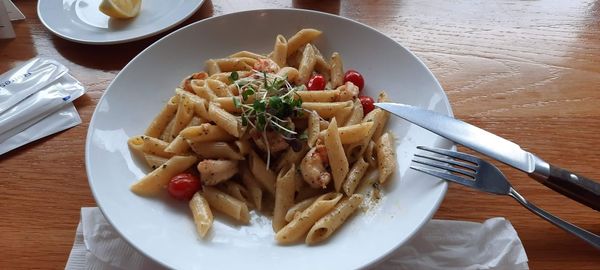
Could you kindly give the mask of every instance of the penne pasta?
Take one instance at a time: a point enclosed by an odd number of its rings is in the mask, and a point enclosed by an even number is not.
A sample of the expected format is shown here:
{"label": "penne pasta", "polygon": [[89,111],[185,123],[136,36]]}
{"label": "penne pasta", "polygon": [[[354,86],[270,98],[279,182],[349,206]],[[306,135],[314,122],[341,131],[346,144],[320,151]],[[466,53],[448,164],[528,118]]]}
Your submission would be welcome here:
{"label": "penne pasta", "polygon": [[216,185],[229,179],[238,172],[238,161],[226,160],[218,160],[204,159],[198,163],[197,168],[200,173],[203,184],[211,186]]}
{"label": "penne pasta", "polygon": [[239,160],[243,160],[246,158],[244,156],[235,145],[227,142],[217,141],[210,142],[195,142],[188,144],[191,148],[193,152],[197,154],[199,158],[206,159],[218,159]]}
{"label": "penne pasta", "polygon": [[344,72],[343,69],[343,62],[341,57],[339,53],[335,52],[334,52],[331,57],[330,72],[331,76],[331,85],[333,88],[337,88],[337,87],[342,85],[343,83]]}
{"label": "penne pasta", "polygon": [[275,194],[275,183],[276,179],[273,171],[268,169],[265,162],[253,151],[251,151],[249,157],[249,168],[253,175],[254,175],[256,180],[260,183],[262,187],[272,194]]}
{"label": "penne pasta", "polygon": [[298,76],[295,81],[297,85],[302,85],[307,83],[311,76],[315,66],[316,62],[316,58],[315,53],[313,47],[309,44],[307,44],[303,51],[301,60],[299,64],[298,70],[299,72]]}
{"label": "penne pasta", "polygon": [[308,208],[303,211],[294,219],[276,233],[275,238],[278,243],[287,244],[300,240],[302,236],[306,234],[314,224],[318,220],[330,211],[341,198],[343,194],[337,193],[328,193],[323,195],[322,195],[313,202]]}
{"label": "penne pasta", "polygon": [[363,109],[362,104],[360,100],[356,100],[353,105],[352,107],[352,111],[346,122],[344,126],[348,126],[357,124],[361,122],[364,117],[364,113]]}
{"label": "penne pasta", "polygon": [[396,161],[393,149],[393,139],[390,133],[384,133],[377,141],[376,145],[377,161],[379,173],[379,182],[384,183],[396,169]]}
{"label": "penne pasta", "polygon": [[339,191],[344,180],[349,170],[348,166],[349,166],[339,135],[339,134],[335,117],[331,122],[327,130],[327,133],[324,140],[327,150],[327,154],[333,177],[335,190]]}
{"label": "penne pasta", "polygon": [[319,136],[320,129],[319,120],[319,115],[314,111],[310,111],[309,115],[308,116],[308,126],[306,130],[307,136],[307,143],[310,148],[314,147],[317,140]]}
{"label": "penne pasta", "polygon": [[303,102],[333,102],[337,101],[340,94],[340,91],[336,89],[336,90],[313,91],[296,91],[296,94],[301,98]]}
{"label": "penne pasta", "polygon": [[209,116],[209,120],[213,121],[215,124],[233,136],[239,138],[241,134],[240,127],[237,119],[235,116],[219,107],[216,103],[210,103],[208,111]]}
{"label": "penne pasta", "polygon": [[206,100],[194,94],[183,90],[179,88],[178,87],[175,91],[178,96],[186,96],[193,105],[194,111],[195,114],[203,119],[208,119],[207,103]]}
{"label": "penne pasta", "polygon": [[218,64],[212,59],[210,59],[205,62],[205,64],[207,73],[212,76],[212,75],[216,74],[221,73],[221,70]]}
{"label": "penne pasta", "polygon": [[180,135],[191,142],[200,142],[223,141],[234,141],[235,137],[232,136],[223,129],[218,126],[209,124],[210,123],[206,123],[196,126],[188,127],[181,131]]}
{"label": "penne pasta", "polygon": [[229,89],[228,85],[218,80],[210,79],[205,80],[206,86],[211,91],[218,97],[229,97],[233,96],[233,95]]}
{"label": "penne pasta", "polygon": [[363,200],[363,196],[359,194],[355,194],[347,198],[340,201],[333,210],[316,222],[309,231],[307,236],[305,242],[310,245],[324,241],[346,221],[348,217],[354,213]]}
{"label": "penne pasta", "polygon": [[[351,144],[359,142],[363,140],[368,137],[369,133],[373,126],[373,122],[366,122],[348,126],[338,128],[339,136],[340,140],[342,144]],[[327,133],[327,129],[319,132],[319,138],[324,139]]]}
{"label": "penne pasta", "polygon": [[230,58],[214,59],[219,68],[223,72],[227,72],[245,70],[251,70],[256,63],[258,62],[257,59],[246,57],[233,57],[235,58]]}
{"label": "penne pasta", "polygon": [[196,230],[201,238],[205,237],[209,230],[212,226],[213,220],[213,216],[208,203],[206,199],[199,193],[195,193],[191,200],[189,202],[189,207],[192,213],[195,225],[196,225]]}
{"label": "penne pasta", "polygon": [[244,224],[249,223],[250,216],[249,215],[249,211],[247,205],[243,202],[213,187],[205,186],[200,194],[204,197],[212,209],[214,209]]}
{"label": "penne pasta", "polygon": [[180,135],[178,135],[174,140],[170,142],[168,146],[163,150],[166,152],[176,154],[183,154],[187,153],[190,146],[186,139],[185,139]]}
{"label": "penne pasta", "polygon": [[353,194],[366,172],[369,167],[369,163],[367,163],[362,157],[356,161],[350,169],[346,179],[343,184],[343,190],[346,195],[350,196]]}
{"label": "penne pasta", "polygon": [[168,158],[163,157],[144,153],[144,158],[149,167],[153,170],[161,166],[168,161]]}
{"label": "penne pasta", "polygon": [[284,67],[286,63],[287,55],[287,40],[281,35],[277,35],[275,42],[273,51],[270,57],[270,59],[274,61],[279,67]]}
{"label": "penne pasta", "polygon": [[290,207],[294,204],[295,186],[295,181],[296,169],[293,163],[292,166],[287,170],[281,170],[278,176],[276,181],[275,196],[275,201],[272,225],[274,232],[276,232],[286,225],[285,215]]}
{"label": "penne pasta", "polygon": [[322,102],[303,102],[301,107],[307,110],[313,110],[317,112],[322,118],[333,118],[337,112],[345,107],[353,106],[353,101],[347,101],[345,102],[328,102],[330,103]]}
{"label": "penne pasta", "polygon": [[297,203],[290,207],[286,213],[285,218],[286,221],[289,222],[293,220],[298,215],[312,204],[320,195],[316,196],[314,196],[303,200]]}
{"label": "penne pasta", "polygon": [[259,184],[247,167],[243,167],[241,173],[242,177],[242,181],[244,185],[247,189],[249,194],[249,197],[258,211],[262,210],[262,202],[263,194]]}
{"label": "penne pasta", "polygon": [[238,97],[219,97],[212,100],[212,102],[219,104],[219,107],[230,113],[239,113],[242,111],[241,108],[236,107],[235,104],[234,99],[236,99],[241,105],[241,99]]}
{"label": "penne pasta", "polygon": [[259,54],[243,50],[245,51],[240,51],[235,53],[228,56],[230,58],[246,58],[261,59],[265,58],[265,56]]}
{"label": "penne pasta", "polygon": [[165,151],[169,143],[153,137],[141,135],[142,136],[136,136],[132,137],[128,140],[128,144],[131,149],[136,151],[139,153],[144,153],[158,156],[168,158],[172,157],[174,154],[170,152]]}
{"label": "penne pasta", "polygon": [[131,186],[131,191],[141,196],[156,196],[162,191],[172,177],[186,170],[195,164],[197,158],[193,156],[173,156],[168,161],[145,176]]}
{"label": "penne pasta", "polygon": [[178,107],[177,103],[179,102],[179,96],[175,96],[171,98],[159,113],[152,121],[146,130],[144,134],[147,136],[158,138],[163,132],[171,120],[175,116]]}
{"label": "penne pasta", "polygon": [[231,196],[247,204],[249,203],[248,199],[248,193],[247,189],[243,186],[233,181],[227,181],[223,183],[222,183],[224,191]]}
{"label": "penne pasta", "polygon": [[303,29],[299,31],[294,35],[288,39],[287,46],[287,55],[288,57],[297,50],[301,47],[308,43],[312,41],[321,35],[322,32],[318,30],[314,29]]}

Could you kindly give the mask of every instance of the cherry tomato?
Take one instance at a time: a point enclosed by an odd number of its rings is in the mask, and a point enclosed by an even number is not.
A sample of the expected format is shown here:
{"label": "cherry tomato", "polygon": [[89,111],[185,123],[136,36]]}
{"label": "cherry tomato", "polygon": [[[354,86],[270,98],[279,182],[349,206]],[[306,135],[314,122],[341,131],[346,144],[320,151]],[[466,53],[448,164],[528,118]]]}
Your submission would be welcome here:
{"label": "cherry tomato", "polygon": [[315,74],[315,75],[311,77],[306,86],[308,90],[324,90],[326,85],[326,82],[324,76],[320,74]]}
{"label": "cherry tomato", "polygon": [[348,81],[352,82],[355,85],[359,88],[359,91],[363,91],[362,90],[364,86],[364,79],[362,75],[358,72],[354,70],[349,70],[345,73],[343,82],[345,83]]}
{"label": "cherry tomato", "polygon": [[201,184],[199,178],[189,173],[182,173],[173,177],[169,182],[168,187],[168,191],[170,195],[174,198],[178,200],[190,200],[193,196],[200,188]]}
{"label": "cherry tomato", "polygon": [[360,96],[359,98],[361,102],[363,109],[364,116],[370,112],[375,108],[374,103],[374,99],[369,96]]}

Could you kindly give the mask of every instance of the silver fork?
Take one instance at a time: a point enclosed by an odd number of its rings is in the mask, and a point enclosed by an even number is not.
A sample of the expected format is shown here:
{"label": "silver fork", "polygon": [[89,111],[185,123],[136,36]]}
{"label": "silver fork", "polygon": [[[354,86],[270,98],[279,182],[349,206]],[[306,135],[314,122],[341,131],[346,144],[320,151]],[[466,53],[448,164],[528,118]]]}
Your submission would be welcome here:
{"label": "silver fork", "polygon": [[435,153],[441,156],[415,154],[415,158],[413,162],[438,169],[411,166],[412,169],[449,181],[490,193],[502,195],[509,195],[529,210],[544,219],[564,230],[573,234],[598,249],[600,249],[600,237],[584,229],[580,228],[549,213],[529,202],[514,189],[507,179],[497,167],[490,163],[477,157],[467,154],[443,149],[418,146],[418,149]]}

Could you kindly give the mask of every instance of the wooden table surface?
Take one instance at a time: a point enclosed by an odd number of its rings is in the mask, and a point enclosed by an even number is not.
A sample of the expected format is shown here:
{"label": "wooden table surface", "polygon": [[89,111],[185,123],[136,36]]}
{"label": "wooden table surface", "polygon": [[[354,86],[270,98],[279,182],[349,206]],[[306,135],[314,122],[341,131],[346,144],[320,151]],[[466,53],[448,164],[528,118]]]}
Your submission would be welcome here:
{"label": "wooden table surface", "polygon": [[[262,0],[242,1],[208,0],[193,17],[184,22],[181,26],[209,17],[247,9],[289,7],[313,9],[341,15],[369,25],[386,34],[417,54],[435,74],[446,91],[457,117],[514,141],[548,161],[596,179],[600,179],[600,34],[600,1],[547,0],[543,1],[398,1],[386,0],[372,1]],[[37,18],[36,1],[15,1],[28,19],[14,23],[17,39],[0,42],[0,73],[36,56],[50,57],[64,63],[75,77],[84,83],[89,92],[74,102],[84,122],[79,126],[30,144],[0,157],[0,269],[63,268],[72,245],[81,207],[95,205],[87,182],[84,159],[85,136],[92,113],[103,92],[114,77],[136,54],[159,38],[155,37],[123,45],[105,46],[82,45],[64,40],[50,33]],[[500,216],[510,220],[521,237],[533,269],[600,269],[600,252],[530,213],[510,198],[479,193],[452,185],[435,218],[478,221]],[[595,233],[600,233],[600,214],[567,199],[511,168],[500,166],[519,191],[531,201],[553,213]]]}

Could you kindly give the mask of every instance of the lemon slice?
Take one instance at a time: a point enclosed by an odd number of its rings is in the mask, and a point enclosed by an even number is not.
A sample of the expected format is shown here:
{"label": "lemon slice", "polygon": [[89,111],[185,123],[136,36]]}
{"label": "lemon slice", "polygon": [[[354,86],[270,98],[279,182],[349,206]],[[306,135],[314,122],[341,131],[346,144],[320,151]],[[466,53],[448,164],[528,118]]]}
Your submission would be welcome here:
{"label": "lemon slice", "polygon": [[125,19],[131,18],[135,17],[139,13],[141,4],[141,0],[103,0],[99,6],[99,10],[103,13],[112,18]]}

